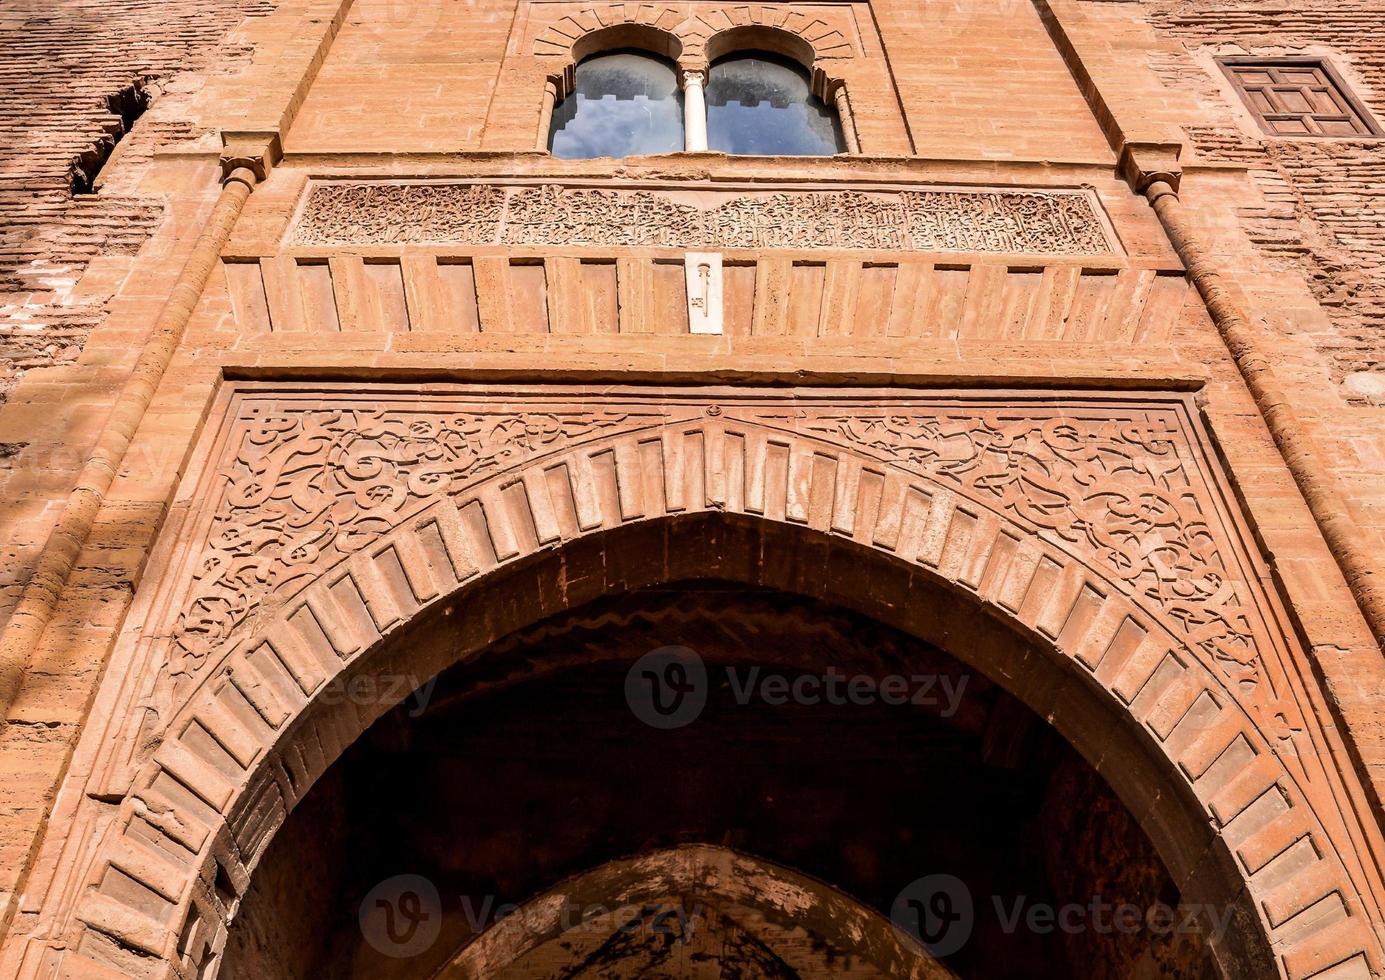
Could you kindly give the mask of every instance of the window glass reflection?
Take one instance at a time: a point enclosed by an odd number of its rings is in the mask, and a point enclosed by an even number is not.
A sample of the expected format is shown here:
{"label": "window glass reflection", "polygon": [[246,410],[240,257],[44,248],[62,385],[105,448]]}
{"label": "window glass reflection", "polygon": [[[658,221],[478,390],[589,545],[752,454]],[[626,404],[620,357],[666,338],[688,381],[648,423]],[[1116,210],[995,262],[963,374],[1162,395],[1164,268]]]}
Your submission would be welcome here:
{"label": "window glass reflection", "polygon": [[615,51],[592,56],[576,66],[574,91],[555,108],[548,143],[554,156],[569,159],[667,153],[684,149],[682,92],[678,89],[675,65],[661,58],[639,51]]}
{"label": "window glass reflection", "polygon": [[830,155],[846,149],[839,122],[834,112],[811,92],[809,72],[797,63],[773,54],[759,53],[726,57],[710,66],[706,94],[709,149],[735,154],[778,155]]}

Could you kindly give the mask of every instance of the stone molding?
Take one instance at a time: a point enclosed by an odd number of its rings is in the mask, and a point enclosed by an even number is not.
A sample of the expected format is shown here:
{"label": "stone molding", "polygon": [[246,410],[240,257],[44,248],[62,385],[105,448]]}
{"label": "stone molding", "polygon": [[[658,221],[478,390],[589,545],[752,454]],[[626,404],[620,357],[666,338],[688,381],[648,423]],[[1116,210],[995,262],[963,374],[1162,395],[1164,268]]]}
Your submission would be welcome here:
{"label": "stone molding", "polygon": [[515,184],[319,180],[310,182],[284,242],[293,248],[396,244],[659,247],[700,250],[817,248],[989,253],[1110,255],[1115,249],[1094,195],[1086,189],[1036,189],[917,187],[902,189],[826,189],[767,191],[655,190]]}
{"label": "stone molding", "polygon": [[845,10],[830,23],[820,15],[834,8],[772,3],[718,8],[694,4],[661,5],[599,4],[583,6],[542,29],[532,43],[533,54],[542,57],[580,58],[584,53],[582,41],[601,32],[633,27],[657,31],[668,36],[677,50],[673,55],[690,67],[703,67],[708,61],[708,43],[717,35],[727,31],[750,29],[783,32],[799,40],[812,54],[811,60],[859,57],[853,34],[852,12]]}
{"label": "stone molding", "polygon": [[[1369,832],[1346,801],[1361,794],[1326,751],[1319,696],[1302,685],[1303,652],[1294,650],[1189,403],[1180,396],[815,391],[515,388],[504,392],[397,385],[371,389],[243,384],[222,402],[223,422],[198,455],[211,463],[179,497],[198,504],[153,604],[177,622],[145,629],[169,654],[153,658],[127,712],[139,736],[119,816],[93,853],[71,943],[78,954],[99,956],[106,936],[139,951],[152,976],[169,963],[192,971],[221,948],[225,925],[278,823],[374,715],[358,706],[323,716],[314,701],[328,683],[348,670],[365,670],[383,638],[526,557],[612,530],[689,514],[739,515],[863,549],[902,572],[946,584],[1054,653],[1132,720],[1216,835],[1248,891],[1283,976],[1303,978],[1338,964],[1374,968],[1381,960],[1371,931],[1380,884],[1351,843]],[[1202,875],[1206,856],[1164,854],[1176,876]],[[122,875],[136,879],[148,901],[103,884]],[[195,655],[174,648],[197,631],[210,638]]]}

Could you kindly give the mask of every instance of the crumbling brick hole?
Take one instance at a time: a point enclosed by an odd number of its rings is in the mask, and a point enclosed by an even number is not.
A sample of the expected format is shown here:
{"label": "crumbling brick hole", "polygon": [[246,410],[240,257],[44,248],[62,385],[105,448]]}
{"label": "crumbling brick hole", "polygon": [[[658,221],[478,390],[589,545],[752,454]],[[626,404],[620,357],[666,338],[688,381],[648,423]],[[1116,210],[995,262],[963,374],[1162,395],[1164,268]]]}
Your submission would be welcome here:
{"label": "crumbling brick hole", "polygon": [[142,78],[105,97],[111,118],[104,126],[105,132],[86,150],[73,160],[70,171],[70,187],[73,195],[93,194],[99,190],[98,179],[102,169],[113,154],[117,145],[130,131],[152,102],[152,93]]}

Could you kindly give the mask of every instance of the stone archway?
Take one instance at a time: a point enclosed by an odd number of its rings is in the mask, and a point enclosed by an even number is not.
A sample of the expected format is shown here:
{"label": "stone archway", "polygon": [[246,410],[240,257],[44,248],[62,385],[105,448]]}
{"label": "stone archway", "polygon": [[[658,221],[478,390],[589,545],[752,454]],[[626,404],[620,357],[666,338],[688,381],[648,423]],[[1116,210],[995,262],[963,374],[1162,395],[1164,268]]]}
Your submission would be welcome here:
{"label": "stone archway", "polygon": [[[1217,975],[1202,937],[1222,925],[1219,907],[1192,926],[1195,898],[1179,893],[1148,837],[1098,773],[1050,726],[982,674],[932,644],[830,601],[713,577],[635,587],[596,596],[568,593],[576,605],[468,653],[375,722],[332,763],[283,822],[238,901],[218,975],[226,980],[276,975],[399,977],[430,976],[489,924],[549,893],[555,884],[632,855],[712,841],[815,879],[930,940],[958,976],[1125,976],[1138,969],[1177,977]],[[705,679],[692,712],[651,727],[653,704],[642,698],[671,643],[695,657],[687,669]],[[589,970],[613,956],[648,954],[661,975],[708,977],[703,952],[658,933],[668,945],[651,950],[636,940],[655,937],[613,935],[574,965]],[[471,645],[459,637],[457,614],[426,613],[390,643],[417,648],[408,662],[446,658]],[[731,912],[710,929],[774,976],[779,944],[753,928],[756,914]],[[1013,917],[1016,905],[1066,908],[1093,928],[1048,931]],[[727,547],[756,526],[709,514],[681,527]],[[1094,905],[1159,915],[1160,902],[1179,909],[1172,929],[1156,924],[1116,929]],[[843,968],[863,951],[843,949],[822,921],[800,920],[800,942],[841,951]],[[639,526],[617,531],[605,551],[654,550]],[[946,590],[919,592],[914,606],[956,604]],[[606,912],[578,898],[559,925],[575,926],[584,907],[600,918]],[[489,974],[500,978],[568,975],[560,967]],[[938,900],[952,917],[916,922],[919,909],[936,909]],[[370,676],[341,690],[371,698]],[[761,543],[793,554],[793,534]],[[912,697],[872,697],[902,683]],[[578,546],[569,562],[585,562],[594,554]],[[642,975],[637,969],[595,973],[599,977]],[[439,647],[440,657],[420,657],[418,646]],[[844,975],[810,968],[799,976]]]}
{"label": "stone archway", "polygon": [[[1239,909],[1238,926],[1217,954],[1231,975],[1364,975],[1379,959],[1373,934],[1375,870],[1344,866],[1333,838],[1350,829],[1350,810],[1332,812],[1319,785],[1327,760],[1307,757],[1313,721],[1277,682],[1271,600],[1262,594],[1183,399],[1072,399],[883,394],[585,393],[570,420],[549,388],[526,409],[515,397],[497,402],[507,436],[467,478],[396,440],[419,420],[388,422],[378,402],[353,409],[345,392],[318,419],[294,420],[284,406],[241,412],[253,478],[229,491],[256,509],[281,492],[298,501],[305,465],[354,471],[357,512],[334,519],[370,543],[330,557],[319,538],[273,608],[207,598],[246,574],[212,563],[184,613],[183,629],[214,642],[189,645],[169,726],[92,863],[75,942],[100,935],[141,951],[149,973],[214,969],[225,925],[277,825],[342,749],[383,710],[322,703],[328,681],[395,669],[402,636],[426,609],[456,617],[462,636],[478,646],[592,592],[708,574],[832,599],[946,646],[966,636],[966,656],[1057,727],[1101,771],[1146,829],[1184,892]],[[358,520],[381,520],[377,492],[409,499],[390,527],[366,534]],[[342,450],[334,428],[374,447],[364,456]],[[384,459],[413,460],[412,473],[384,472]],[[411,663],[412,674],[427,678],[447,663]],[[446,446],[432,429],[417,437]],[[141,887],[105,887],[120,877]]]}

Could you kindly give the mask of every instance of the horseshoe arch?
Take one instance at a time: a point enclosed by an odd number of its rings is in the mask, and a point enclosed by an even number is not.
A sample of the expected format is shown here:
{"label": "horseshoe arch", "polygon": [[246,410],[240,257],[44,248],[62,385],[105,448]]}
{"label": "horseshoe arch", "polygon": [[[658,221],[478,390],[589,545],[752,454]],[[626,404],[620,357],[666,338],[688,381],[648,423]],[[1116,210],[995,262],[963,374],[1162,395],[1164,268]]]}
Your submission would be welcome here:
{"label": "horseshoe arch", "polygon": [[[412,649],[411,674],[429,678],[448,665],[440,649],[391,641],[444,618],[469,651],[605,590],[709,576],[792,591],[845,604],[944,647],[988,674],[1052,723],[1102,772],[1148,833],[1184,893],[1236,906],[1239,925],[1215,952],[1228,975],[1347,976],[1376,968],[1381,956],[1367,920],[1378,915],[1376,870],[1349,863],[1340,835],[1363,832],[1349,814],[1316,807],[1326,769],[1301,748],[1314,746],[1310,710],[1288,716],[1301,692],[1276,675],[1271,598],[1259,593],[1244,543],[1212,465],[1198,448],[1196,420],[1183,398],[1119,396],[1063,405],[1043,395],[737,393],[729,390],[581,395],[585,423],[568,426],[564,395],[537,388],[524,412],[502,398],[504,415],[521,421],[488,461],[470,449],[468,474],[389,471],[382,483],[410,488],[394,524],[315,568],[270,602],[224,627],[183,672],[163,736],[91,857],[70,918],[70,962],[107,958],[112,940],[139,952],[144,974],[213,975],[230,918],[276,828],[338,754],[385,709],[326,703],[321,692],[335,679],[397,668]],[[412,453],[384,451],[434,397],[443,402],[423,439],[447,447],[442,420],[464,436],[484,398],[472,392],[407,392],[392,409],[377,392],[297,395],[246,389],[230,397],[222,445],[256,446],[257,460],[293,459],[293,473],[354,473],[367,483]],[[279,485],[266,465],[252,487],[261,507]],[[107,885],[116,874],[140,882],[142,900]],[[1187,590],[1187,576],[1212,576],[1219,590]],[[374,455],[339,451],[367,440]]]}

